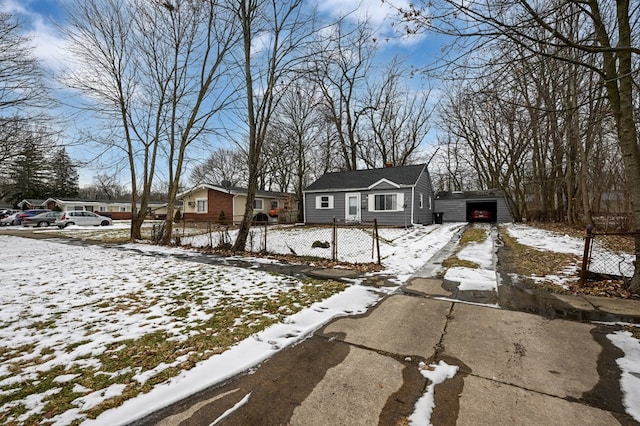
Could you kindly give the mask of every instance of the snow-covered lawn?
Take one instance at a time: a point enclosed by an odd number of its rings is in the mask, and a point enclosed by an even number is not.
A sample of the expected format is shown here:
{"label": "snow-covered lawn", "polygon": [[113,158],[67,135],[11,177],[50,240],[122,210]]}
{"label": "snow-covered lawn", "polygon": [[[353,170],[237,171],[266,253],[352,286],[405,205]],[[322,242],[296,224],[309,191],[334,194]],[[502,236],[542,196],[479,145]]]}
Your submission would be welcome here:
{"label": "snow-covered lawn", "polygon": [[[384,292],[359,285],[296,279],[251,269],[189,261],[188,250],[136,244],[113,247],[67,244],[54,240],[36,240],[0,235],[0,251],[8,254],[0,266],[0,280],[3,290],[0,296],[0,423],[50,422],[54,424],[65,424],[95,416],[127,400],[150,398],[142,406],[151,411],[257,364],[277,350],[300,340],[335,316],[361,313],[381,298]],[[455,225],[388,230],[384,236],[384,273],[394,274],[399,284],[441,248],[462,225]],[[120,231],[122,227],[84,229],[71,227],[61,232],[94,239]],[[113,412],[116,419],[127,418],[128,403]],[[140,402],[135,402],[134,415],[140,415]],[[171,253],[181,253],[180,259]]]}
{"label": "snow-covered lawn", "polygon": [[[6,255],[0,265],[0,418],[2,424],[45,423],[64,425],[99,416],[95,423],[108,425],[125,423],[255,366],[278,350],[299,341],[335,317],[362,313],[396,288],[375,289],[360,285],[357,280],[350,284],[299,280],[257,270],[190,261],[190,250],[127,243],[116,247],[66,244],[55,240],[35,240],[0,235],[0,251]],[[406,229],[380,229],[383,270],[377,273],[392,276],[399,286],[448,243],[465,224],[446,224]],[[483,273],[495,276],[492,239],[468,246],[457,255],[480,264]],[[269,251],[288,253],[292,249],[302,255],[308,241],[294,248],[292,234],[271,234]],[[93,239],[100,238],[100,233],[123,232],[118,228],[68,229],[63,232]],[[470,286],[479,284],[475,271],[456,271],[459,278]],[[510,225],[520,242],[537,231],[533,228]],[[371,256],[370,242],[362,245],[351,256]],[[532,242],[556,237],[546,232],[531,238]],[[456,373],[451,369],[442,380]],[[187,243],[197,246],[195,237]],[[416,410],[429,411],[421,404]],[[557,249],[555,244],[544,249]]]}

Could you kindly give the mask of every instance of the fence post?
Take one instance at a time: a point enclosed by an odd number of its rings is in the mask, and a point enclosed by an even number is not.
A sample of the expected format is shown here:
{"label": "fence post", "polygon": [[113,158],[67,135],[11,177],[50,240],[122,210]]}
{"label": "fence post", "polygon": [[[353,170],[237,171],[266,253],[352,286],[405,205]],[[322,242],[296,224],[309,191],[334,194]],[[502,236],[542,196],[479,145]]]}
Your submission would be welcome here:
{"label": "fence post", "polygon": [[337,260],[337,232],[336,223],[336,219],[334,216],[333,220],[332,239],[332,260],[335,261]]}
{"label": "fence post", "polygon": [[378,219],[374,218],[374,237],[376,246],[377,256],[377,264],[380,265],[381,263],[380,250],[379,241],[379,237],[377,220]]}
{"label": "fence post", "polygon": [[263,250],[266,254],[267,250],[267,230],[268,220],[264,225],[264,246]]}
{"label": "fence post", "polygon": [[589,262],[590,252],[593,236],[593,225],[589,224],[586,229],[585,244],[583,253],[582,266],[580,274],[580,285],[585,287],[587,275]]}

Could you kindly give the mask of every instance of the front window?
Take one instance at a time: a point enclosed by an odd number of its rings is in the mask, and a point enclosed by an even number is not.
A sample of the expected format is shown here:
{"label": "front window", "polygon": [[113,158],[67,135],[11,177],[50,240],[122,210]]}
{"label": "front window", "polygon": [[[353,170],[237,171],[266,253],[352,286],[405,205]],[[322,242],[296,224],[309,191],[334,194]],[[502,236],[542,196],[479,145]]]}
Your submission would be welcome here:
{"label": "front window", "polygon": [[375,196],[375,210],[379,211],[392,210],[397,210],[397,194],[380,194]]}
{"label": "front window", "polygon": [[196,200],[196,212],[199,213],[206,213],[207,211],[207,200],[205,199],[199,199],[201,200]]}
{"label": "front window", "polygon": [[253,205],[254,210],[263,210],[263,208],[264,204],[262,199],[255,199]]}
{"label": "front window", "polygon": [[271,209],[278,209],[278,201],[276,200],[272,200],[271,203]]}

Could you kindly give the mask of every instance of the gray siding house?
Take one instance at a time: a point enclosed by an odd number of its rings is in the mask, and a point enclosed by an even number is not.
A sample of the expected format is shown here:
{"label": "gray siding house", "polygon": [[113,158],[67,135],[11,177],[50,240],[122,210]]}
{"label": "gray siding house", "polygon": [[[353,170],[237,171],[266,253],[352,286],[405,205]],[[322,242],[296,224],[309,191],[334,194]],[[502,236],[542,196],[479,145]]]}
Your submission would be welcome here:
{"label": "gray siding house", "polygon": [[340,222],[347,223],[369,222],[377,219],[378,225],[407,226],[414,224],[431,224],[433,217],[433,194],[430,177],[425,164],[419,165],[329,173],[322,176],[305,189],[303,203],[305,222],[309,224],[331,223],[335,219]]}
{"label": "gray siding house", "polygon": [[[504,223],[513,221],[511,214],[501,190],[486,190],[484,191],[456,191],[452,192],[444,191],[440,191],[435,194],[434,213],[436,222],[473,222],[478,221]],[[489,213],[489,218],[475,218],[474,212],[485,211]]]}

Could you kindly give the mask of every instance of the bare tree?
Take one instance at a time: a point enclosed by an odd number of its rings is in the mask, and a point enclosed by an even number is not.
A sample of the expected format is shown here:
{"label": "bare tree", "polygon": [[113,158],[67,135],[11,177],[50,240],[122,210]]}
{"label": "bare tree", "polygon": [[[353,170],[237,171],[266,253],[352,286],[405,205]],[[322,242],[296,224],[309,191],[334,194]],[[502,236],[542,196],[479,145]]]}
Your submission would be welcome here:
{"label": "bare tree", "polygon": [[408,87],[403,85],[402,76],[405,72],[398,61],[394,59],[382,75],[379,83],[370,85],[368,92],[369,101],[366,103],[372,106],[365,111],[368,121],[366,127],[372,136],[368,144],[363,144],[361,157],[368,168],[376,168],[388,163],[398,166],[410,165],[430,128],[430,120],[434,105],[429,105],[429,91],[413,91]]}
{"label": "bare tree", "polygon": [[243,72],[246,101],[246,121],[248,128],[247,146],[249,179],[245,211],[233,249],[244,252],[253,216],[253,206],[258,185],[263,148],[269,132],[274,112],[280,99],[278,93],[286,90],[293,79],[293,71],[300,66],[302,58],[300,52],[304,51],[304,46],[312,31],[309,18],[303,15],[303,0],[278,1],[274,0],[241,0],[237,3],[236,16],[242,29],[243,47],[241,61]]}
{"label": "bare tree", "polygon": [[211,120],[226,103],[230,92],[226,91],[224,58],[237,38],[237,27],[225,2],[212,0],[196,3],[151,2],[140,0],[85,0],[74,3],[71,13],[71,28],[67,33],[73,52],[81,66],[65,78],[68,84],[84,93],[88,101],[83,107],[103,118],[108,129],[102,142],[126,154],[131,177],[132,193],[132,212],[131,239],[141,238],[141,227],[145,217],[156,175],[162,171],[168,184],[168,210],[166,232],[161,241],[166,243],[170,240],[175,202],[189,146],[203,138],[211,129]]}
{"label": "bare tree", "polygon": [[50,136],[51,128],[34,126],[45,118],[45,112],[54,106],[43,77],[44,70],[34,56],[30,39],[22,35],[20,23],[9,13],[0,13],[0,141],[0,186],[5,189],[0,190],[0,199],[12,191],[9,167],[12,161],[18,158],[25,142],[33,137],[35,131],[46,130],[41,136],[46,139]]}
{"label": "bare tree", "polygon": [[309,77],[314,79],[324,98],[323,107],[327,120],[332,123],[339,155],[343,163],[341,169],[357,170],[362,145],[369,137],[362,135],[362,121],[368,110],[375,108],[366,102],[366,88],[367,78],[372,66],[375,42],[367,22],[361,22],[351,29],[343,20],[323,30],[314,50],[316,52],[310,63]]}
{"label": "bare tree", "polygon": [[192,185],[206,184],[219,185],[224,181],[230,182],[232,186],[236,186],[242,182],[247,182],[246,167],[247,162],[246,153],[239,149],[221,148],[217,148],[212,152],[210,156],[205,162],[195,166],[191,172],[190,181]]}
{"label": "bare tree", "polygon": [[[404,10],[402,16],[420,26],[486,44],[496,40],[503,40],[526,49],[529,54],[564,61],[597,73],[606,90],[608,103],[614,119],[617,140],[622,156],[629,193],[633,207],[634,229],[637,233],[635,255],[640,256],[640,156],[636,112],[638,61],[633,58],[640,53],[638,45],[640,18],[640,8],[637,2],[622,0],[614,2],[602,0],[553,0],[534,2],[527,0],[485,0],[469,2],[443,0],[429,3],[429,8]],[[630,289],[635,293],[640,293],[640,268],[636,268]],[[556,47],[564,47],[576,53],[568,55],[559,53]],[[578,26],[566,25],[566,17],[570,17]],[[531,28],[541,30],[532,35]]]}
{"label": "bare tree", "polygon": [[[277,130],[274,142],[275,146],[271,150],[271,157],[276,164],[275,169],[275,174],[282,177],[279,180],[279,191],[287,191],[292,184],[298,200],[302,200],[304,188],[308,185],[313,177],[310,175],[314,156],[320,155],[318,143],[324,136],[323,130],[325,122],[319,109],[322,99],[318,94],[317,87],[311,81],[299,80],[296,84],[291,86],[284,94],[274,117],[274,126]],[[299,208],[298,220],[303,221],[303,211]]]}

